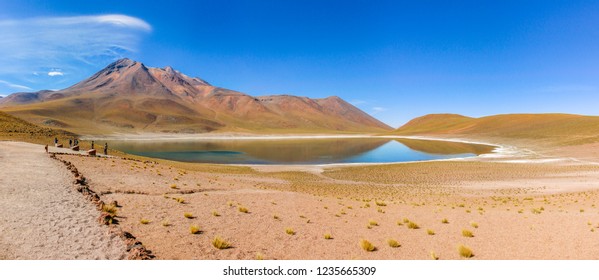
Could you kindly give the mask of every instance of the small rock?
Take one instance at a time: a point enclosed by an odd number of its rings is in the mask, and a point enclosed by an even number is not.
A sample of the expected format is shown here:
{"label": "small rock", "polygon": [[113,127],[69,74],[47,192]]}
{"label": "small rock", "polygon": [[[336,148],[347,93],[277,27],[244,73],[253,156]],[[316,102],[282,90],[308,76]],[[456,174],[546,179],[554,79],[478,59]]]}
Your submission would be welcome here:
{"label": "small rock", "polygon": [[108,225],[112,224],[113,222],[113,217],[108,213],[102,212],[98,220],[101,224]]}
{"label": "small rock", "polygon": [[90,192],[90,199],[92,202],[96,202],[100,201],[100,198],[96,193]]}
{"label": "small rock", "polygon": [[75,178],[75,183],[80,185],[84,185],[86,180],[87,179],[83,176],[79,176]]}

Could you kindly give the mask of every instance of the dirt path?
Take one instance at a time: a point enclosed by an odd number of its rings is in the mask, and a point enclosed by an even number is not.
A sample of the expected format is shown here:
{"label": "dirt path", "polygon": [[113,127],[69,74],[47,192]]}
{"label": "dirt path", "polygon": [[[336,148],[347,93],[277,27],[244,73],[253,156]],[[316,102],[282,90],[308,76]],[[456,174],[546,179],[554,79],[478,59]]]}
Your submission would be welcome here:
{"label": "dirt path", "polygon": [[98,214],[93,205],[71,187],[71,178],[65,168],[58,162],[51,159],[45,154],[43,146],[18,142],[0,142],[0,210],[0,259],[124,259],[126,249],[124,243],[117,237],[109,235],[107,229],[95,222]]}

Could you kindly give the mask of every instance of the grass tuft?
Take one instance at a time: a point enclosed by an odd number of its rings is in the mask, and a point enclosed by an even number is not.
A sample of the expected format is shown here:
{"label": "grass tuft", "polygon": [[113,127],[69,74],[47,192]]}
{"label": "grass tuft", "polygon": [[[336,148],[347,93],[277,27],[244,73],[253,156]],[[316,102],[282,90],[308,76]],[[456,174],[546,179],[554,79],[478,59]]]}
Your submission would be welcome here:
{"label": "grass tuft", "polygon": [[115,217],[117,212],[117,207],[114,205],[110,205],[105,204],[102,208],[102,211],[107,213],[110,214],[111,217]]}
{"label": "grass tuft", "polygon": [[196,234],[200,233],[200,227],[197,225],[191,225],[190,228],[190,233],[192,234]]}
{"label": "grass tuft", "polygon": [[220,237],[218,236],[217,236],[212,240],[212,244],[215,248],[220,249],[226,249],[231,248],[231,247],[230,243],[229,243]]}
{"label": "grass tuft", "polygon": [[146,224],[150,223],[150,220],[144,219],[142,218],[140,221],[141,224]]}
{"label": "grass tuft", "polygon": [[249,213],[249,210],[247,208],[240,206],[239,205],[238,210],[239,212],[244,213]]}
{"label": "grass tuft", "polygon": [[419,226],[415,223],[411,221],[410,220],[407,224],[407,227],[410,229],[419,229]]}
{"label": "grass tuft", "polygon": [[441,223],[446,224],[448,224],[449,223],[447,218],[445,218],[441,220]]}
{"label": "grass tuft", "polygon": [[395,248],[399,247],[401,246],[399,242],[393,239],[388,239],[387,242],[390,247]]}
{"label": "grass tuft", "polygon": [[460,256],[466,258],[470,258],[474,256],[472,250],[468,247],[464,245],[459,245],[457,249],[459,253]]}
{"label": "grass tuft", "polygon": [[464,229],[462,231],[462,236],[467,237],[474,237],[473,233],[470,230]]}
{"label": "grass tuft", "polygon": [[324,233],[324,239],[328,239],[327,240],[333,239],[331,234],[330,233],[326,233],[325,235]]}
{"label": "grass tuft", "polygon": [[372,243],[365,239],[361,239],[360,242],[360,247],[366,251],[369,252],[375,251],[376,249],[376,248]]}
{"label": "grass tuft", "polygon": [[294,235],[297,233],[291,228],[286,228],[285,231],[288,235]]}
{"label": "grass tuft", "polygon": [[189,219],[193,219],[194,217],[192,213],[190,213],[186,212],[185,214],[184,212],[184,217]]}
{"label": "grass tuft", "polygon": [[430,235],[435,235],[435,232],[431,229],[427,229],[427,234]]}

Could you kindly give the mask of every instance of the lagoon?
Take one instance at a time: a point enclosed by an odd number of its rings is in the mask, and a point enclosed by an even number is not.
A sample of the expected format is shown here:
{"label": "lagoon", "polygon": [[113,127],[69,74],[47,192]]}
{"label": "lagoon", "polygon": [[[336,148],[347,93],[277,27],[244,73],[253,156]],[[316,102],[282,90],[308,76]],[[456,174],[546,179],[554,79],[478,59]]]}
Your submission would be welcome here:
{"label": "lagoon", "polygon": [[491,152],[495,147],[487,145],[431,140],[422,140],[399,138],[384,138],[370,137],[363,138],[274,139],[246,139],[240,138],[228,139],[192,139],[180,140],[170,139],[148,140],[115,140],[109,142],[110,147],[128,153],[141,156],[185,162],[231,164],[289,164],[293,165],[310,164],[370,163],[406,162],[470,157]]}

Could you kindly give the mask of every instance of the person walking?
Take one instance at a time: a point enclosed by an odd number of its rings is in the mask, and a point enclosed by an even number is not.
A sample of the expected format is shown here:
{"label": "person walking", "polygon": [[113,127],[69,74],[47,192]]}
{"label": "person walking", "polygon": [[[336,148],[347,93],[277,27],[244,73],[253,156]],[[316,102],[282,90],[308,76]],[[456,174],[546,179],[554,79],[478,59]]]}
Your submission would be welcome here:
{"label": "person walking", "polygon": [[92,139],[91,144],[91,149],[94,149],[94,142]]}
{"label": "person walking", "polygon": [[48,153],[48,146],[46,143],[45,148],[45,152]]}
{"label": "person walking", "polygon": [[107,155],[107,151],[108,147],[107,143],[105,143],[104,148],[104,154]]}
{"label": "person walking", "polygon": [[69,147],[72,147],[73,141],[72,139],[69,139]]}
{"label": "person walking", "polygon": [[55,137],[54,141],[55,147],[58,143],[58,141],[57,137]]}

